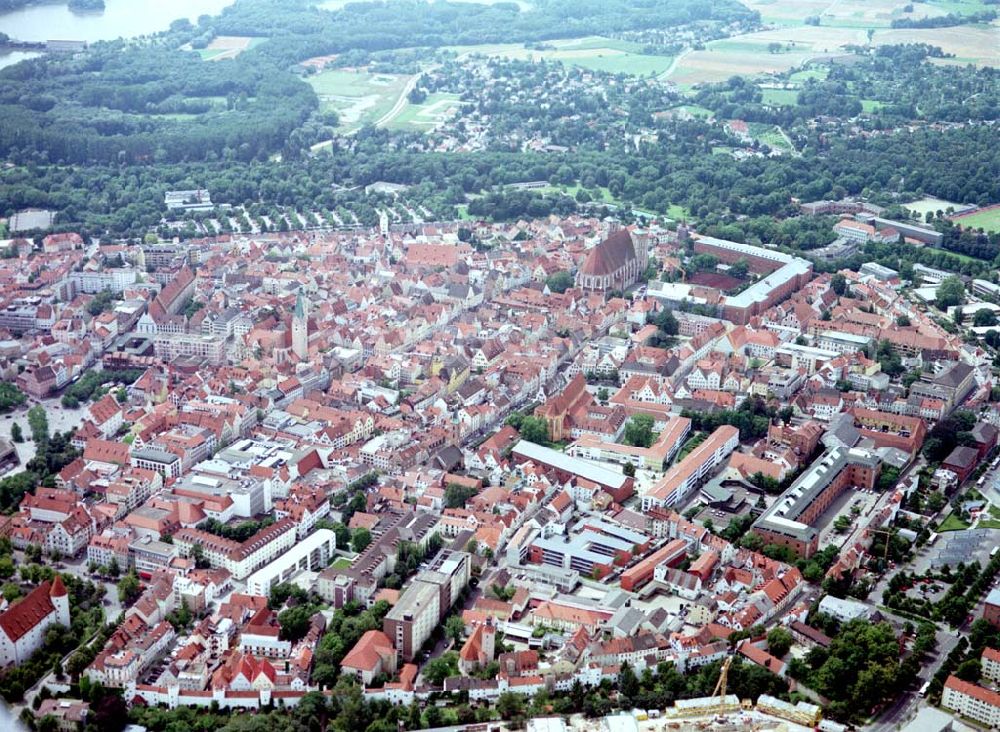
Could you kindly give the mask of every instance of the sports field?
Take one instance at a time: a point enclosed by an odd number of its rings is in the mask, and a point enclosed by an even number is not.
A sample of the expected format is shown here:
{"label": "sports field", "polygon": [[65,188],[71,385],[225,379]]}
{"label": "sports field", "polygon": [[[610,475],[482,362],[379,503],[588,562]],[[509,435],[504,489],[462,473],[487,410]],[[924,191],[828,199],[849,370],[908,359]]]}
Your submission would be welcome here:
{"label": "sports field", "polygon": [[405,89],[410,77],[402,75],[374,74],[361,70],[337,69],[325,71],[306,77],[318,96],[323,109],[336,111],[340,117],[340,130],[345,132],[358,129],[365,125],[374,123],[391,110]]}
{"label": "sports field", "polygon": [[970,214],[957,216],[952,219],[963,228],[974,229],[982,229],[988,232],[1000,232],[1000,204],[995,206],[984,208]]}
{"label": "sports field", "polygon": [[665,111],[672,113],[678,113],[682,115],[689,115],[696,118],[709,118],[714,116],[713,110],[694,104],[684,104]]}
{"label": "sports field", "polygon": [[436,93],[428,96],[422,104],[417,105],[409,104],[385,126],[391,129],[426,132],[436,127],[453,114],[460,104],[458,94]]}
{"label": "sports field", "polygon": [[904,204],[902,206],[915,215],[917,215],[922,219],[927,212],[945,211],[950,207],[957,210],[962,206],[959,204],[945,200],[932,197],[926,197],[910,203]]}
{"label": "sports field", "polygon": [[776,106],[796,106],[798,103],[797,98],[799,93],[797,89],[787,89],[765,88],[761,90],[762,92],[762,101],[766,104]]}
{"label": "sports field", "polygon": [[217,61],[235,57],[244,51],[264,42],[267,38],[259,37],[235,36],[217,36],[207,47],[198,51],[199,55],[205,60]]}
{"label": "sports field", "polygon": [[544,50],[525,48],[523,44],[492,44],[473,46],[458,46],[451,48],[460,54],[478,54],[524,60],[549,60],[592,70],[640,76],[659,75],[670,69],[673,62],[672,57],[641,54],[642,44],[597,36],[583,38],[546,41]]}

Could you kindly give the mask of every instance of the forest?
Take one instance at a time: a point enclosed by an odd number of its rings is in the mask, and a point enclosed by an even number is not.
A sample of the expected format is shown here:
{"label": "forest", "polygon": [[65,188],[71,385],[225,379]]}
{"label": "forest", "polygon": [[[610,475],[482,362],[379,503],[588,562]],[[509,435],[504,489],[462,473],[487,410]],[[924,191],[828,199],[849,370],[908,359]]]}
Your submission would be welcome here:
{"label": "forest", "polygon": [[[694,217],[713,226],[731,215],[788,217],[797,211],[791,199],[812,200],[866,194],[876,202],[893,203],[895,196],[934,195],[947,200],[983,204],[1000,200],[1000,153],[991,127],[972,126],[942,131],[923,129],[889,135],[849,138],[816,135],[800,157],[749,158],[741,161],[710,153],[715,139],[710,127],[700,122],[676,122],[658,140],[632,152],[623,147],[550,154],[528,152],[424,153],[393,144],[394,134],[383,130],[364,130],[347,145],[335,143],[329,154],[288,162],[200,162],[151,165],[71,167],[29,164],[0,171],[0,199],[4,215],[30,206],[60,209],[59,225],[91,235],[139,236],[160,222],[164,191],[173,189],[209,187],[218,203],[253,204],[261,196],[280,205],[332,205],[338,196],[329,184],[367,185],[380,180],[415,185],[414,194],[440,198],[451,189],[470,194],[521,181],[574,179],[585,187],[606,186],[618,199],[661,212],[671,203],[686,206]],[[516,218],[533,199],[522,196],[508,211]],[[557,198],[547,200],[550,211],[562,205]]]}

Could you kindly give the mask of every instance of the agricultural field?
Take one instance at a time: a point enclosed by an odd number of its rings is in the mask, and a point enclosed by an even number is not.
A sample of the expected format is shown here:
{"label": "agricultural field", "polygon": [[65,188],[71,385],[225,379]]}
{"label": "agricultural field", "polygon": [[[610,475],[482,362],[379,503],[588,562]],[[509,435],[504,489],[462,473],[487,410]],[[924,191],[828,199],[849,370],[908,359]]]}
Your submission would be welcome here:
{"label": "agricultural field", "polygon": [[340,131],[345,132],[355,131],[367,124],[374,124],[391,111],[405,90],[411,77],[402,75],[372,74],[362,70],[338,69],[325,71],[306,78],[317,94],[323,109],[335,111],[340,117]]}
{"label": "agricultural field", "polygon": [[[677,62],[665,78],[679,86],[708,82],[723,81],[735,75],[750,76],[782,72],[843,54],[845,45],[864,45],[868,43],[867,31],[862,27],[801,26],[797,25],[751,33],[711,42],[704,50],[690,52],[678,57]],[[1000,45],[997,41],[997,28],[993,24],[930,29],[875,29],[872,41],[873,45],[890,45],[906,43],[925,43],[939,46],[947,53],[956,55],[954,59],[934,60],[940,63],[973,63],[981,65],[1000,66]],[[825,73],[822,69],[805,69],[795,81],[803,81],[810,76],[818,76]],[[769,48],[772,43],[782,44],[782,51],[775,53]]]}
{"label": "agricultural field", "polygon": [[931,59],[935,63],[958,64],[973,64],[985,66],[1000,66],[1000,45],[997,26],[980,24],[932,29],[893,29],[876,32],[873,40],[877,45],[915,43],[925,43],[941,47],[944,52],[954,54],[955,58],[947,59]]}
{"label": "agricultural field", "polygon": [[585,38],[547,41],[545,45],[553,48],[537,49],[525,48],[523,44],[495,44],[475,46],[460,46],[451,48],[461,55],[478,54],[524,60],[550,60],[591,70],[640,76],[659,75],[669,70],[673,63],[673,58],[666,56],[643,55],[641,44],[615,39],[594,36]]}
{"label": "agricultural field", "polygon": [[982,229],[988,232],[1000,232],[1000,205],[984,208],[972,213],[954,218],[954,222],[964,228],[975,229]]}
{"label": "agricultural field", "polygon": [[409,104],[386,125],[390,129],[425,132],[435,128],[450,117],[460,105],[458,94],[440,93],[435,93],[428,96],[422,104]]}
{"label": "agricultural field", "polygon": [[241,53],[264,42],[267,38],[259,37],[235,36],[217,36],[206,48],[197,50],[199,54],[205,60],[217,61],[236,57]]}
{"label": "agricultural field", "polygon": [[[725,81],[735,75],[748,76],[785,72],[791,69],[808,65],[812,61],[826,59],[840,54],[842,43],[859,43],[858,32],[826,28],[799,27],[777,29],[738,36],[709,43],[704,50],[693,51],[678,58],[678,62],[667,76],[669,81],[679,84]],[[776,53],[771,50],[770,44],[781,44],[782,50]]]}
{"label": "agricultural field", "polygon": [[[822,26],[833,27],[865,28],[889,27],[893,20],[905,18],[918,19],[943,16],[949,13],[968,14],[979,12],[988,7],[980,0],[928,0],[924,2],[910,2],[906,0],[842,0],[832,3],[827,0],[748,0],[745,5],[760,12],[763,22],[780,25],[799,25],[808,17],[819,17]],[[912,12],[904,12],[907,5],[912,7]]]}

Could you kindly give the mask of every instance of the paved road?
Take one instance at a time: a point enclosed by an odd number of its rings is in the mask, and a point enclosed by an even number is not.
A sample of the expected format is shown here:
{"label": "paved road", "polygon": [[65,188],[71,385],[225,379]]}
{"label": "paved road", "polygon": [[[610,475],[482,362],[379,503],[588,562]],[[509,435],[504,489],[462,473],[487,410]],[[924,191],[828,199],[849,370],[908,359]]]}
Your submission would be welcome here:
{"label": "paved road", "polygon": [[[932,679],[947,657],[959,642],[959,634],[943,626],[936,631],[937,646],[929,662],[922,667],[915,685],[917,689],[907,689],[879,716],[874,724],[866,728],[875,732],[893,732],[915,716],[923,700],[918,696],[917,691],[923,683]],[[897,624],[901,625],[911,621],[880,608],[879,611]]]}

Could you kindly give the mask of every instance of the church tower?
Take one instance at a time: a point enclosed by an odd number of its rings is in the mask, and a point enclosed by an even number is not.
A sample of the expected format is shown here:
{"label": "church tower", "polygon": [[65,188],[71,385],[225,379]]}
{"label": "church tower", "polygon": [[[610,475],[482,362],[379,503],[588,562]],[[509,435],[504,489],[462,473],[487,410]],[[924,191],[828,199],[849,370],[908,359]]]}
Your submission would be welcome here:
{"label": "church tower", "polygon": [[308,314],[304,298],[300,292],[297,297],[292,322],[292,352],[301,360],[306,360],[308,357]]}
{"label": "church tower", "polygon": [[50,589],[50,599],[56,611],[58,618],[57,622],[67,628],[71,625],[68,593],[65,587],[60,575],[57,573]]}

